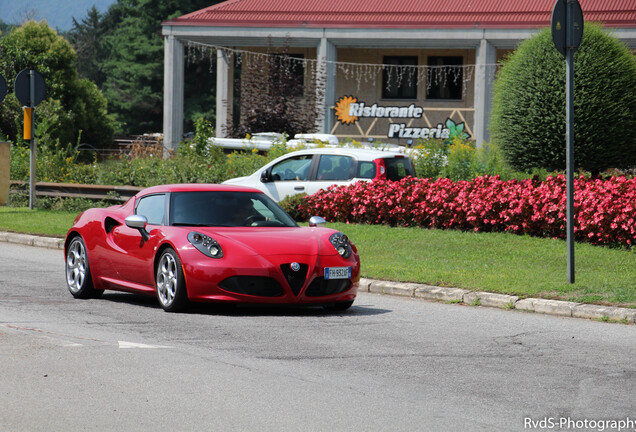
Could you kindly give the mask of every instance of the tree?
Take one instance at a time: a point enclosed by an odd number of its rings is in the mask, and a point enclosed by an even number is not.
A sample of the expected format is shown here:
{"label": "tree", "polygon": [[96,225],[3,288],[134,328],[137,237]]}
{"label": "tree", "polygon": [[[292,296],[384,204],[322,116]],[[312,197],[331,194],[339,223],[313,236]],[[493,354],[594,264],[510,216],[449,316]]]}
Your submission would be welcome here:
{"label": "tree", "polygon": [[[20,27],[16,28],[8,35],[0,39],[0,73],[9,81],[15,78],[22,69],[33,68],[42,74],[47,84],[47,98],[37,107],[36,115],[44,119],[48,117],[46,131],[47,136],[64,144],[75,143],[81,134],[82,140],[96,147],[110,145],[113,129],[112,120],[106,113],[106,101],[94,84],[87,80],[78,78],[75,66],[75,54],[70,44],[43,21],[39,23],[29,21]],[[11,92],[3,103],[3,108],[0,112],[0,132],[12,138],[18,138],[21,131],[22,117],[22,108]]]}
{"label": "tree", "polygon": [[[232,119],[226,127],[228,136],[243,137],[248,133],[263,132],[273,132],[286,133],[292,137],[297,133],[313,132],[316,128],[316,122],[320,115],[320,107],[324,97],[324,79],[319,78],[317,62],[307,62],[302,58],[288,53],[287,47],[275,51],[271,46],[267,54],[256,54],[242,53],[240,78],[235,81],[235,98],[240,106],[240,117]],[[241,99],[250,103],[240,103]]]}
{"label": "tree", "polygon": [[103,17],[94,5],[87,13],[87,16],[79,22],[73,17],[73,27],[68,33],[68,39],[75,50],[76,54],[77,69],[80,77],[88,79],[100,87],[104,84],[105,77],[100,60],[104,58],[106,53],[102,45],[103,37],[105,33],[105,26]]}
{"label": "tree", "polygon": [[[104,51],[96,61],[96,67],[105,75],[101,88],[109,102],[109,110],[115,115],[120,133],[133,134],[158,131],[162,129],[163,113],[163,52],[164,46],[161,31],[161,23],[166,20],[207,7],[221,1],[197,0],[117,0],[99,20],[95,21],[96,16],[90,13],[72,32],[75,41],[86,40],[81,35],[90,28],[98,28],[101,36],[95,43]],[[205,60],[189,62],[186,68],[185,94],[188,104],[186,108],[186,127],[191,127],[195,118],[202,116],[212,116],[214,105],[215,78]]]}
{"label": "tree", "polygon": [[[495,82],[491,128],[493,141],[500,146],[508,162],[517,169],[528,170],[543,168],[550,170],[565,170],[565,60],[553,45],[550,29],[545,29],[524,43],[505,60]],[[636,58],[623,44],[597,24],[586,23],[582,43],[575,55],[574,122],[575,167],[597,173],[608,168],[627,168],[636,166]]]}

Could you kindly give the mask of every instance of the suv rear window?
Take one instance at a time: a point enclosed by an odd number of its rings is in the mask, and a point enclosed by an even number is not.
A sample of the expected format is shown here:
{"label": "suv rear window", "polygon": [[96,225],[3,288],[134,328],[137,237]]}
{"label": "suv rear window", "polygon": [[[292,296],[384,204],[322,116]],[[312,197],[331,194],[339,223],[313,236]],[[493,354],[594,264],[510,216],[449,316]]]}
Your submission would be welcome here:
{"label": "suv rear window", "polygon": [[410,176],[416,176],[410,159],[406,158],[386,158],[384,160],[386,165],[387,173],[387,179],[393,181],[398,181],[405,177]]}

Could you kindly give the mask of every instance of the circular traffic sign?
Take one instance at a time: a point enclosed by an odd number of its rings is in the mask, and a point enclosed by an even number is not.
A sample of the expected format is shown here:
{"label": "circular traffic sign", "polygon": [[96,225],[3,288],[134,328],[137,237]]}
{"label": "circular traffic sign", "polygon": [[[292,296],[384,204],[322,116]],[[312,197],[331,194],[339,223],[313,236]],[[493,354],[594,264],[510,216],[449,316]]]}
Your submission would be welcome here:
{"label": "circular traffic sign", "polygon": [[7,88],[6,81],[2,75],[0,75],[0,102],[2,102],[5,97],[7,92]]}
{"label": "circular traffic sign", "polygon": [[578,0],[557,0],[552,11],[551,24],[551,30],[553,41],[557,50],[565,56],[568,49],[576,50],[579,47],[582,40],[584,23],[582,10]]}
{"label": "circular traffic sign", "polygon": [[[15,94],[17,98],[23,106],[34,107],[41,103],[46,96],[46,85],[44,79],[40,73],[32,69],[25,69],[19,72],[15,80]],[[31,100],[31,77],[33,74],[33,100]]]}

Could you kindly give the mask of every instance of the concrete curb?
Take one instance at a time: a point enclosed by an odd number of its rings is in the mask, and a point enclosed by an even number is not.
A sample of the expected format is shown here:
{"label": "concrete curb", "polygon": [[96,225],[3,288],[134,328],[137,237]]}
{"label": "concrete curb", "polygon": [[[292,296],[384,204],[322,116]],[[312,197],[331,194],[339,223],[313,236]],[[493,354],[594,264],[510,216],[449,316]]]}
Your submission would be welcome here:
{"label": "concrete curb", "polygon": [[0,232],[0,241],[25,245],[55,249],[64,249],[64,239],[59,238],[39,236],[8,232]]}
{"label": "concrete curb", "polygon": [[434,301],[439,301],[449,303],[459,303],[474,306],[481,306],[508,309],[558,316],[601,320],[606,321],[615,321],[627,324],[636,324],[636,309],[586,304],[563,301],[533,298],[520,299],[516,296],[484,292],[477,292],[461,289],[440,287],[411,283],[387,282],[363,278],[360,282],[359,291],[382,294],[398,295]]}
{"label": "concrete curb", "polygon": [[[384,281],[363,278],[360,282],[359,291],[363,292],[399,296],[450,303],[460,303],[473,306],[482,306],[516,310],[558,316],[613,321],[629,324],[636,324],[636,309],[576,303],[572,302],[532,298],[520,299],[516,296],[484,292],[477,292],[456,288],[439,287],[422,284]],[[62,250],[64,246],[64,239],[7,232],[0,232],[0,242],[6,242]]]}

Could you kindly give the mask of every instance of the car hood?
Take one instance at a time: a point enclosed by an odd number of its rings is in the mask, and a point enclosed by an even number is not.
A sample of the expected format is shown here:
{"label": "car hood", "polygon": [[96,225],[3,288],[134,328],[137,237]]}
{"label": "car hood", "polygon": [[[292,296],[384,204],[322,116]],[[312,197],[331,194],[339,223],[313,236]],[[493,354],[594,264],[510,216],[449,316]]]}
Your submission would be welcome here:
{"label": "car hood", "polygon": [[244,254],[265,256],[278,255],[308,255],[331,254],[336,253],[329,241],[329,236],[336,231],[323,228],[308,228],[304,227],[290,228],[241,227],[243,228],[199,228],[198,231],[216,239],[225,251],[230,247],[242,250]]}

